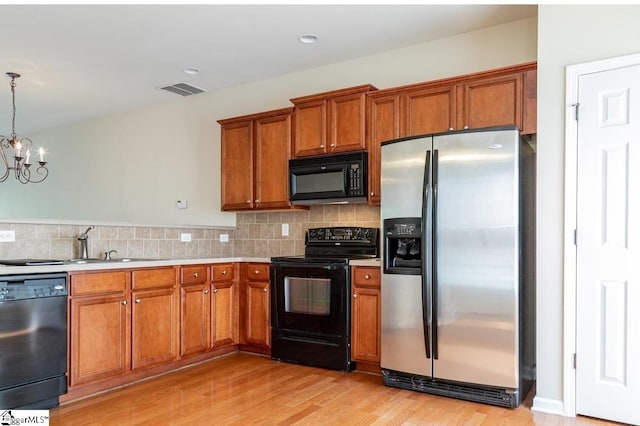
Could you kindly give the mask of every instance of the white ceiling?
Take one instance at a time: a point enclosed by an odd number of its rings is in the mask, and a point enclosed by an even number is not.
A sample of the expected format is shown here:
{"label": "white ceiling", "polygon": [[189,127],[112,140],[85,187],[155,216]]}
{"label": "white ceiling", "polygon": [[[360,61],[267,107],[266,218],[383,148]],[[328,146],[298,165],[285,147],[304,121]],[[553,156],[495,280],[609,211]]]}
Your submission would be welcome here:
{"label": "white ceiling", "polygon": [[[157,89],[164,85],[186,82],[211,91],[389,50],[533,16],[538,12],[534,5],[228,5],[0,5],[0,73],[15,72],[22,74],[16,89],[16,133],[20,136],[26,133],[58,126],[113,112],[122,111],[172,99],[179,96]],[[0,75],[0,134],[10,134],[11,100],[8,76]],[[319,43],[305,46],[297,40],[301,34],[318,34]],[[184,67],[196,67],[201,71],[197,76],[183,73]]]}

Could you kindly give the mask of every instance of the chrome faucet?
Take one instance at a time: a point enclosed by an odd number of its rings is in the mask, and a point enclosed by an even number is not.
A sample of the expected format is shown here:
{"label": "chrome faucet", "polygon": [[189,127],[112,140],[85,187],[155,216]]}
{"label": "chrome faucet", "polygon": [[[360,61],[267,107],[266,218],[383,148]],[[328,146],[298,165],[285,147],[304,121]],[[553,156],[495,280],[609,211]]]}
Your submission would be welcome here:
{"label": "chrome faucet", "polygon": [[83,259],[87,259],[89,258],[88,251],[88,232],[96,227],[92,225],[91,225],[81,234],[80,235],[77,239],[80,243],[80,258]]}
{"label": "chrome faucet", "polygon": [[112,260],[111,255],[112,254],[116,254],[118,253],[117,250],[113,249],[112,250],[106,251],[104,254],[105,257],[104,258],[105,261],[109,261]]}

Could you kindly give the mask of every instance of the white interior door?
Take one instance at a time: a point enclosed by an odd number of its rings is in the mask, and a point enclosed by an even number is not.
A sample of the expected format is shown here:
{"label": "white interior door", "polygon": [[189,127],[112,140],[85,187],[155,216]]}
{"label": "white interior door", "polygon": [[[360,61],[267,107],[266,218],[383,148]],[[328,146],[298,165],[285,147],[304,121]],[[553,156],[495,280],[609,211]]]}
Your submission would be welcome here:
{"label": "white interior door", "polygon": [[576,412],[580,414],[640,425],[640,308],[640,65],[580,75],[578,85],[579,118],[578,123],[577,247]]}

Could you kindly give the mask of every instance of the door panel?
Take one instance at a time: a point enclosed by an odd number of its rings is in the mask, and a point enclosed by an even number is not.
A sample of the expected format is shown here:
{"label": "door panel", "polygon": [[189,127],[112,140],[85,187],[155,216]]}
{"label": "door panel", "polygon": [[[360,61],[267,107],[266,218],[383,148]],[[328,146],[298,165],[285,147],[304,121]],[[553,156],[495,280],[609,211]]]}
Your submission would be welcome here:
{"label": "door panel", "polygon": [[640,150],[638,138],[640,114],[639,98],[635,95],[640,89],[640,65],[579,76],[578,89],[580,110],[578,126],[577,269],[577,331],[576,412],[581,414],[640,425],[640,412],[637,407],[640,390],[640,368],[635,360],[640,358],[640,249],[640,194],[640,174],[637,167],[640,163]]}
{"label": "door panel", "polygon": [[434,353],[434,377],[451,380],[513,388],[518,388],[518,209],[517,158],[519,135],[517,129],[497,132],[474,132],[434,137],[434,181],[437,185],[436,235],[436,278],[437,322],[434,326]]}

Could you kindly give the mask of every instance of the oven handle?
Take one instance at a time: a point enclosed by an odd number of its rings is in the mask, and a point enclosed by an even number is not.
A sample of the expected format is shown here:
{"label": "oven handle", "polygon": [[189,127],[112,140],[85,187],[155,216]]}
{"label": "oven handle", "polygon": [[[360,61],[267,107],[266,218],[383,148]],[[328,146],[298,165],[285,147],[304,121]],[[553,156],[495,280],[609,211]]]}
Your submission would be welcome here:
{"label": "oven handle", "polygon": [[337,270],[344,270],[348,269],[349,265],[342,264],[338,265],[317,264],[311,264],[289,263],[283,263],[277,262],[279,263],[272,263],[273,266],[280,267],[289,267],[311,269]]}

